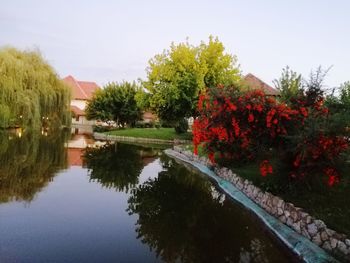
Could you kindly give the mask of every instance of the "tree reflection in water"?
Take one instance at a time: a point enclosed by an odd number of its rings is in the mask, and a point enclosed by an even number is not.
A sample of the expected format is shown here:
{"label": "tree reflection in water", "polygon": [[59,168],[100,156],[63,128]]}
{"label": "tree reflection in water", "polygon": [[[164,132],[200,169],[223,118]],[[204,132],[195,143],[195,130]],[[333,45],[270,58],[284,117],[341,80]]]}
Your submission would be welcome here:
{"label": "tree reflection in water", "polygon": [[210,182],[199,175],[190,172],[184,167],[165,157],[161,157],[165,170],[159,173],[158,178],[150,179],[132,191],[132,194],[128,201],[129,205],[128,210],[130,214],[137,214],[138,218],[136,231],[142,242],[147,244],[156,252],[158,257],[167,262],[279,262],[280,254],[278,250],[272,247],[271,243],[254,223],[247,212],[240,207],[233,204],[231,200],[225,200],[224,196],[214,188]]}
{"label": "tree reflection in water", "polygon": [[67,167],[67,156],[64,144],[70,134],[63,132],[52,132],[44,135],[39,133],[29,131],[17,133],[13,133],[2,131],[0,134],[0,202],[8,202],[13,200],[22,201],[33,201],[34,195],[47,185],[59,170]]}
{"label": "tree reflection in water", "polygon": [[89,171],[90,180],[99,182],[103,186],[109,188],[114,188],[118,191],[128,192],[130,188],[135,187],[138,183],[138,178],[143,168],[149,161],[153,161],[158,154],[158,150],[144,147],[119,143],[114,144],[108,144],[99,148],[87,148],[84,157],[84,161]]}

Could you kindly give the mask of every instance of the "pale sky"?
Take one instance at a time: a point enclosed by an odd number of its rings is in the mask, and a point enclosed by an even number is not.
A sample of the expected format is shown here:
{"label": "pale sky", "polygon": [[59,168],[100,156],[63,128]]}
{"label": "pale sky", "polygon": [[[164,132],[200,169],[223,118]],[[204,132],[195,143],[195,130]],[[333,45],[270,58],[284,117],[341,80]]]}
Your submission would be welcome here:
{"label": "pale sky", "polygon": [[236,55],[243,73],[251,72],[270,84],[272,80],[280,76],[282,68],[288,65],[293,69],[305,75],[320,65],[326,68],[333,65],[326,80],[327,87],[334,87],[350,79],[350,0],[239,0],[185,1],[127,0],[123,1],[91,0],[52,1],[36,0],[0,0],[0,46],[9,45],[24,49],[39,48],[45,58],[56,70],[61,77],[71,74],[80,80],[90,80],[102,85],[110,81],[135,80],[139,78],[146,79],[145,69],[150,58],[168,48],[172,42],[184,42],[188,36],[191,44],[199,44],[201,40],[207,41],[209,35],[217,36],[223,43],[228,53]]}

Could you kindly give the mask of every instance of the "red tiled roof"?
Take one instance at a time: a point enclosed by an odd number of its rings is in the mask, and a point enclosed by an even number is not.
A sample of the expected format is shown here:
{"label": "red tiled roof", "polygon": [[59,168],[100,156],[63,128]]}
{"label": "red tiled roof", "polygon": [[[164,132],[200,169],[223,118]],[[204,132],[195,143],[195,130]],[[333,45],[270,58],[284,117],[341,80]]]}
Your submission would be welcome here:
{"label": "red tiled roof", "polygon": [[88,100],[92,98],[93,94],[96,90],[100,89],[98,85],[94,82],[81,81],[77,81],[75,78],[70,75],[66,77],[63,80],[66,84],[72,88],[72,98],[75,99],[84,100]]}
{"label": "red tiled roof", "polygon": [[72,106],[70,106],[71,111],[76,115],[74,116],[85,116],[85,112],[79,108],[75,106],[70,105]]}
{"label": "red tiled roof", "polygon": [[264,82],[262,80],[250,73],[244,77],[244,81],[250,88],[255,89],[261,89],[268,95],[275,95],[273,96],[279,95],[279,94],[278,90],[277,90]]}

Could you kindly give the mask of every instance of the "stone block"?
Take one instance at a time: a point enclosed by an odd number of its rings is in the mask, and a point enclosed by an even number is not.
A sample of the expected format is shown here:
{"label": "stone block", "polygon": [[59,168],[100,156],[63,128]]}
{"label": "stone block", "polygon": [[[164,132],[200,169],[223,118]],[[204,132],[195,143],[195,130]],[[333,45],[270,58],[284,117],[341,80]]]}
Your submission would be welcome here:
{"label": "stone block", "polygon": [[323,230],[327,228],[326,227],[325,223],[321,220],[314,220],[315,225],[316,225],[319,230]]}
{"label": "stone block", "polygon": [[348,251],[348,249],[345,243],[341,241],[338,241],[337,245],[337,249],[344,254],[347,255]]}
{"label": "stone block", "polygon": [[311,236],[313,237],[317,234],[318,230],[317,226],[313,223],[312,223],[308,225],[307,226],[307,230],[310,235]]}
{"label": "stone block", "polygon": [[283,209],[282,209],[278,207],[277,210],[277,212],[278,216],[284,215],[283,214]]}
{"label": "stone block", "polygon": [[316,244],[320,246],[321,244],[322,246],[322,242],[321,237],[319,233],[317,233],[312,239],[312,241]]}
{"label": "stone block", "polygon": [[345,242],[346,245],[350,247],[350,239],[346,239]]}
{"label": "stone block", "polygon": [[323,248],[328,251],[331,251],[332,249],[332,248],[329,241],[327,241],[323,243],[322,248]]}
{"label": "stone block", "polygon": [[292,225],[292,227],[296,232],[301,233],[300,221],[296,222]]}
{"label": "stone block", "polygon": [[334,238],[330,238],[330,242],[331,246],[332,249],[336,248],[338,240]]}
{"label": "stone block", "polygon": [[291,227],[292,227],[294,223],[292,219],[289,217],[288,216],[286,224]]}
{"label": "stone block", "polygon": [[284,215],[283,215],[279,217],[279,219],[282,223],[286,223],[287,219]]}
{"label": "stone block", "polygon": [[321,235],[321,237],[322,241],[326,241],[329,240],[329,237],[327,233],[325,232],[327,231],[322,231],[320,235]]}

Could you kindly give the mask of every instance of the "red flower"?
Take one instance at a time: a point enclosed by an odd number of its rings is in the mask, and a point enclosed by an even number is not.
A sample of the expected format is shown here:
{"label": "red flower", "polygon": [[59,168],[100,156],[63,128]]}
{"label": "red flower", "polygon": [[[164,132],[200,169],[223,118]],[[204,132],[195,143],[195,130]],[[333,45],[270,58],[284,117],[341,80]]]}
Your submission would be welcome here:
{"label": "red flower", "polygon": [[248,117],[248,122],[253,122],[254,120],[254,115],[250,113]]}
{"label": "red flower", "polygon": [[308,111],[305,107],[301,107],[300,109],[300,113],[305,117],[309,116],[308,115]]}
{"label": "red flower", "polygon": [[265,177],[268,174],[272,174],[273,172],[273,168],[269,162],[268,160],[263,160],[265,161],[262,161],[259,168],[260,170],[261,175]]}
{"label": "red flower", "polygon": [[211,151],[208,155],[208,157],[212,164],[216,164],[215,163],[214,153],[212,152]]}

